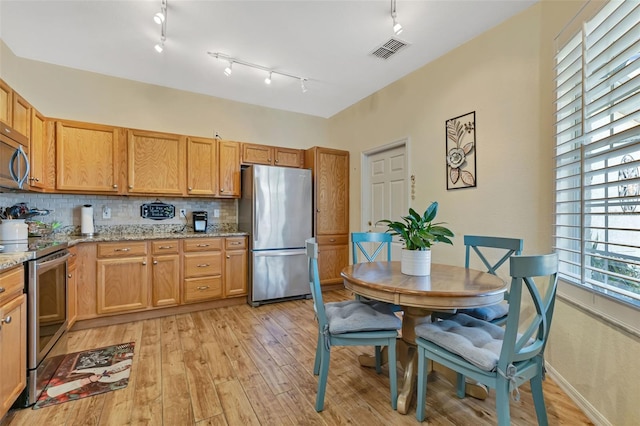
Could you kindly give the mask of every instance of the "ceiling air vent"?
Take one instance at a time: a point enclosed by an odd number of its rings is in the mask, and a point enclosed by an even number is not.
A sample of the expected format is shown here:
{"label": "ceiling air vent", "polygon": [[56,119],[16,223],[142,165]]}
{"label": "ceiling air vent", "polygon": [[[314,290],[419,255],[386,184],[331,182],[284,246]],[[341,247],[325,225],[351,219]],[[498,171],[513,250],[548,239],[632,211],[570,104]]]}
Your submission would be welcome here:
{"label": "ceiling air vent", "polygon": [[386,42],[372,51],[371,55],[385,60],[397,53],[401,50],[409,45],[409,44],[400,40],[395,38],[391,38]]}

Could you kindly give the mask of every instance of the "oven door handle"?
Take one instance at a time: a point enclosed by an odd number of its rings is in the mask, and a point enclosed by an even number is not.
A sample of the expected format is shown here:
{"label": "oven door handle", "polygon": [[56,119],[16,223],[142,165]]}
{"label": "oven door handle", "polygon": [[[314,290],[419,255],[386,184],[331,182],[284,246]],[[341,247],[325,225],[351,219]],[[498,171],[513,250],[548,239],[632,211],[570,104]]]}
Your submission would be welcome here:
{"label": "oven door handle", "polygon": [[62,263],[66,262],[71,255],[69,252],[64,255],[50,260],[45,261],[41,263],[37,261],[35,263],[36,271],[43,272],[56,266]]}

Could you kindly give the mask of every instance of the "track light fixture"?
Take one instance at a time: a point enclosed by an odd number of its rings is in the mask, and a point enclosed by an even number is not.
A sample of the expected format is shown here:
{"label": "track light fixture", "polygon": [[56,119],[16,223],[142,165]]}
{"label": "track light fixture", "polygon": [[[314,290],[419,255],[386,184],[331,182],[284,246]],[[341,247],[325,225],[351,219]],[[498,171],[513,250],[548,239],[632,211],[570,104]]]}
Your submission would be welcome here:
{"label": "track light fixture", "polygon": [[219,60],[228,62],[228,66],[224,70],[225,75],[229,76],[232,71],[232,64],[239,64],[248,67],[264,71],[268,73],[268,76],[264,79],[265,84],[269,85],[271,84],[273,75],[279,75],[299,80],[301,84],[301,89],[304,94],[308,91],[305,83],[309,80],[306,78],[275,70],[256,64],[252,63],[217,52],[207,52],[207,54]]}
{"label": "track light fixture", "polygon": [[396,2],[396,0],[391,0],[391,14],[393,25],[393,30],[396,35],[400,35],[402,33],[403,29],[402,25],[397,21]]}
{"label": "track light fixture", "polygon": [[153,46],[158,53],[162,53],[164,49],[164,45],[166,38],[166,32],[167,10],[167,0],[161,0],[161,8],[160,12],[156,13],[153,18],[157,24],[161,25],[160,38],[160,42]]}
{"label": "track light fixture", "polygon": [[233,62],[231,61],[229,61],[228,66],[224,68],[224,73],[226,76],[230,76],[232,74],[232,70]]}

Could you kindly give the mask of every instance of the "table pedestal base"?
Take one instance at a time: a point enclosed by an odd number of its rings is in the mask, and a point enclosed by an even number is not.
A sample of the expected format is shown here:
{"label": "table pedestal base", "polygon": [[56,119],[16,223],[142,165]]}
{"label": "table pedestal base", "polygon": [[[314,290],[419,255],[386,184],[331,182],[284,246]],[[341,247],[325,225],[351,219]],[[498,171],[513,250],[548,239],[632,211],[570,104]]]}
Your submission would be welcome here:
{"label": "table pedestal base", "polygon": [[[417,383],[418,351],[415,342],[415,326],[422,322],[429,321],[430,311],[421,308],[405,307],[404,310],[402,326],[402,337],[397,340],[396,347],[397,359],[403,370],[404,379],[399,387],[399,392],[397,402],[397,411],[402,414],[407,414]],[[483,400],[487,398],[488,394],[487,388],[483,384],[467,381],[465,389],[466,395]],[[428,372],[435,371],[442,375],[455,386],[457,378],[456,372],[436,363],[429,361]],[[357,358],[362,366],[375,368],[375,357],[370,355],[361,355]],[[382,364],[388,363],[388,347],[383,347],[382,352]],[[396,366],[388,366],[393,369]]]}

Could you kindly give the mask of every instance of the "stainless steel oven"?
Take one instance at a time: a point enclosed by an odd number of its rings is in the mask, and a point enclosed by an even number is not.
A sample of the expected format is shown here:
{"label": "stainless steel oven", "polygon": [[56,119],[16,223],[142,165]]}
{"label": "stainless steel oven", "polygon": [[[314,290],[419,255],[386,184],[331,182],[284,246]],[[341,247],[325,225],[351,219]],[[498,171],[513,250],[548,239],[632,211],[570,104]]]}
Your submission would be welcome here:
{"label": "stainless steel oven", "polygon": [[[70,255],[66,244],[48,243],[30,243],[28,249],[31,259],[26,262],[27,329],[27,386],[16,405],[24,407],[34,404],[46,385],[53,375],[67,350],[66,341],[66,332],[68,328],[67,309],[67,263]],[[9,248],[5,243],[5,250]]]}

